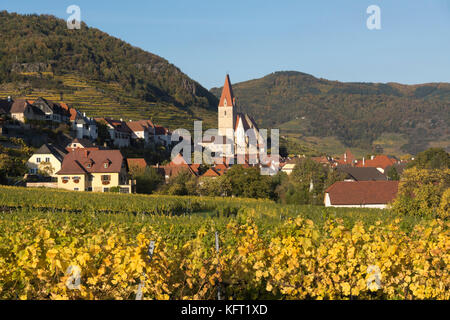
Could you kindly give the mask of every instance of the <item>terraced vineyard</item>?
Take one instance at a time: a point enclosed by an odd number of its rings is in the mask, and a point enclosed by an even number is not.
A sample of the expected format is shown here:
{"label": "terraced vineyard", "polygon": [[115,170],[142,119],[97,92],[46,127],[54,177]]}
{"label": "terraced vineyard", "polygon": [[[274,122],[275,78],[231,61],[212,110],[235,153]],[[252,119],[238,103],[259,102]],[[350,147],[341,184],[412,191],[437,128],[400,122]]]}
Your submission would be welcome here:
{"label": "terraced vineyard", "polygon": [[[193,125],[193,121],[203,119],[205,127],[210,128],[216,126],[216,115],[214,112],[194,107],[183,109],[167,103],[153,103],[140,100],[130,96],[125,92],[121,86],[116,83],[107,83],[99,81],[87,79],[74,74],[58,75],[54,75],[50,72],[47,72],[42,74],[42,77],[61,82],[61,86],[65,89],[49,89],[37,88],[27,84],[23,84],[19,86],[11,84],[4,84],[0,86],[0,99],[5,99],[10,96],[17,100],[22,98],[32,100],[42,97],[55,102],[64,102],[91,117],[111,117],[117,119],[131,120],[148,119],[152,119],[156,124],[165,126],[172,130],[178,128],[186,128],[190,129]],[[40,75],[36,73],[23,73],[23,75],[30,77],[39,77]]]}

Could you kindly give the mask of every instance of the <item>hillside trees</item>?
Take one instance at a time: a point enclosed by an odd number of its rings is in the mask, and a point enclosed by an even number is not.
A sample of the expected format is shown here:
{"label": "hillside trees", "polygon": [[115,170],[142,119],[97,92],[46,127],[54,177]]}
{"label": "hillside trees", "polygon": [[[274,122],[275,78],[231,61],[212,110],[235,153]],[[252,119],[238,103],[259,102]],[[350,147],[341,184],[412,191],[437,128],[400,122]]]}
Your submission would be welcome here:
{"label": "hillside trees", "polygon": [[448,206],[448,196],[450,185],[450,169],[442,169],[444,170],[434,169],[430,170],[413,167],[414,168],[407,169],[403,172],[399,188],[399,193],[393,205],[393,211],[400,215],[407,215],[449,217]]}
{"label": "hillside trees", "polygon": [[324,190],[337,181],[342,181],[345,175],[333,169],[322,165],[314,161],[310,158],[303,158],[295,166],[293,171],[291,174],[280,179],[280,184],[277,188],[277,193],[281,202],[289,204],[314,204],[318,205],[323,204]]}
{"label": "hillside trees", "polygon": [[76,32],[67,29],[65,21],[49,15],[22,15],[0,11],[0,41],[2,45],[0,49],[0,70],[6,71],[1,73],[5,78],[0,81],[9,82],[20,79],[17,73],[34,71],[61,73],[74,72],[95,80],[117,82],[133,96],[148,101],[168,101],[178,106],[186,107],[195,105],[204,108],[211,108],[217,106],[217,98],[202,86],[185,75],[176,67],[161,57],[132,46],[97,29],[89,27],[83,23],[81,29]]}
{"label": "hillside trees", "polygon": [[419,169],[450,169],[450,154],[445,151],[444,149],[440,148],[431,148],[421,152],[420,152],[414,160],[408,164],[408,168],[416,167]]}

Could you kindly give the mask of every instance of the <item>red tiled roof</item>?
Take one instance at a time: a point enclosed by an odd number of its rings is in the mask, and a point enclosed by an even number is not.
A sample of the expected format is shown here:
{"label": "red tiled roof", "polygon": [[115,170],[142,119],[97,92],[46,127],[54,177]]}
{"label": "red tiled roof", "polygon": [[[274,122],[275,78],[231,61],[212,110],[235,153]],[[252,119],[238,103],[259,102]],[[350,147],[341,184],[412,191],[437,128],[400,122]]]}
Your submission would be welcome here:
{"label": "red tiled roof", "polygon": [[169,165],[176,165],[187,164],[187,163],[184,158],[181,154],[178,154],[170,163]]}
{"label": "red tiled roof", "polygon": [[136,132],[143,131],[146,129],[150,128],[154,128],[154,127],[153,123],[149,120],[140,120],[136,121],[132,121],[126,122],[126,124],[129,128],[131,131]]}
{"label": "red tiled roof", "polygon": [[191,168],[195,173],[197,175],[199,174],[199,170],[200,164],[191,164],[190,166]]}
{"label": "red tiled roof", "polygon": [[127,160],[128,168],[136,167],[142,169],[146,168],[147,164],[144,158],[128,158]]}
{"label": "red tiled roof", "polygon": [[330,200],[332,205],[351,205],[374,204],[386,204],[394,200],[398,191],[398,181],[359,181],[345,182],[337,182],[324,191],[329,194]]}
{"label": "red tiled roof", "polygon": [[235,101],[231,85],[230,79],[228,74],[227,73],[224,86],[222,92],[219,104],[219,107],[223,107],[224,106],[225,98],[227,102],[227,106],[231,106],[234,105]]}
{"label": "red tiled roof", "polygon": [[96,122],[105,123],[109,125],[114,128],[114,130],[125,133],[131,133],[131,131],[127,125],[126,122],[118,120],[111,119],[111,118],[106,117],[104,118],[94,118],[94,119]]}
{"label": "red tiled roof", "polygon": [[15,100],[11,107],[10,113],[22,113],[24,112],[27,105],[29,104],[28,101],[22,100]]}
{"label": "red tiled roof", "polygon": [[208,169],[202,176],[203,177],[216,177],[221,175],[217,172],[217,171],[212,168]]}
{"label": "red tiled roof", "polygon": [[181,173],[182,172],[186,171],[190,173],[191,175],[196,176],[196,174],[193,170],[190,165],[185,164],[181,164],[179,165],[171,165],[161,166],[157,169],[162,170],[163,170],[165,175],[170,177],[174,177]]}
{"label": "red tiled roof", "polygon": [[[123,156],[119,150],[98,150],[76,149],[67,154],[64,158],[61,169],[57,174],[74,174],[97,173],[115,173],[121,171],[123,160]],[[106,169],[103,165],[108,162],[108,166]]]}
{"label": "red tiled roof", "polygon": [[214,166],[214,170],[221,174],[224,174],[229,168],[230,167],[225,164],[218,164]]}
{"label": "red tiled roof", "polygon": [[384,170],[386,167],[394,165],[397,161],[385,155],[376,155],[372,161],[372,159],[364,160],[364,166],[362,161],[360,161],[355,165],[358,167],[372,167],[381,168]]}
{"label": "red tiled roof", "polygon": [[322,164],[330,164],[330,163],[329,159],[325,156],[320,156],[322,157],[312,157],[311,159],[317,163]]}

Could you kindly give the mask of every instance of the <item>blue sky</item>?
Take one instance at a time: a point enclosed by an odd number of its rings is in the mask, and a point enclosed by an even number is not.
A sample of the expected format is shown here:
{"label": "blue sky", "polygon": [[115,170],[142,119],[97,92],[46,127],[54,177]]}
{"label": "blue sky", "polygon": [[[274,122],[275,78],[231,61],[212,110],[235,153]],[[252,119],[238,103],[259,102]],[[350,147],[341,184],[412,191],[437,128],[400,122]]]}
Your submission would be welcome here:
{"label": "blue sky", "polygon": [[[82,0],[59,1],[38,0],[23,0],[19,1],[3,0],[0,9],[21,13],[44,13],[67,19],[66,8],[73,3],[81,8],[82,20],[92,27],[98,28],[133,45],[164,57],[207,88],[223,85],[225,73],[229,72],[233,83],[258,78],[275,71],[286,70],[295,70],[332,80],[374,82],[397,82],[409,84],[431,82],[450,82],[450,0],[328,0],[281,0],[277,1],[253,0],[134,0],[130,1]],[[367,15],[366,10],[369,5],[378,5],[381,10],[381,30],[368,30],[366,26]]]}

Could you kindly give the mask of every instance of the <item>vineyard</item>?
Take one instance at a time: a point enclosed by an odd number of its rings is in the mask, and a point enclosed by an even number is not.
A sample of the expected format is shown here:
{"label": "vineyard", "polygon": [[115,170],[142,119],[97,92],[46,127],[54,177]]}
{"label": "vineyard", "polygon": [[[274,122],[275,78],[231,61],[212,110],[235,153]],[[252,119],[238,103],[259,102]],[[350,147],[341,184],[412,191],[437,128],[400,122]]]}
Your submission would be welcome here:
{"label": "vineyard", "polygon": [[[429,218],[407,217],[396,218],[389,210],[346,208],[326,208],[315,206],[284,206],[265,200],[80,193],[55,190],[0,187],[0,299],[134,299],[142,294],[142,299],[217,299],[219,290],[223,299],[450,299],[450,278],[448,268],[450,260],[450,221]],[[153,242],[154,250],[148,251]]]}

